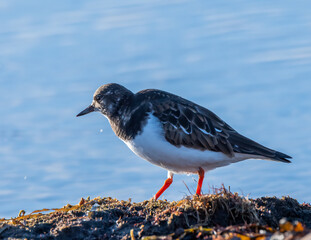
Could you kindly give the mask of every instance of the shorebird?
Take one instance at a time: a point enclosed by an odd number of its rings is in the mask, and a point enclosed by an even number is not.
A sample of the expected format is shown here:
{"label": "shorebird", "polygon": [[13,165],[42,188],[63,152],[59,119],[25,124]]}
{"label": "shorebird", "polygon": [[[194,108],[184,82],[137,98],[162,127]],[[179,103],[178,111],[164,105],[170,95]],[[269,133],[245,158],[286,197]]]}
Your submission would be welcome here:
{"label": "shorebird", "polygon": [[199,178],[196,191],[196,195],[200,195],[205,172],[226,165],[248,159],[263,159],[289,163],[290,156],[266,147],[240,134],[215,114],[209,110],[197,104],[171,93],[154,89],[148,89],[140,91],[135,94],[126,88],[116,83],[110,83],[100,87],[94,92],[92,104],[77,115],[77,117],[96,111],[101,112],[108,120],[114,132],[135,154],[151,163],[168,170],[168,176],[160,190],[155,194],[154,199],[158,199],[161,194],[172,184],[174,173],[191,173],[198,174]]}

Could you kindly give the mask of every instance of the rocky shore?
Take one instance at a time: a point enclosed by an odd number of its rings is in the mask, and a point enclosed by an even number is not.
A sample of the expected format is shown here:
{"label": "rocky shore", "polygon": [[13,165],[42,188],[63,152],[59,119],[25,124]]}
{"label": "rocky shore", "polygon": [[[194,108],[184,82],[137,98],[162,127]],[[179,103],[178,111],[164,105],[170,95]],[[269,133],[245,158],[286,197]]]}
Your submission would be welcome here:
{"label": "rocky shore", "polygon": [[254,199],[243,197],[222,188],[214,193],[199,197],[195,196],[172,202],[159,200],[134,203],[130,201],[121,201],[107,197],[91,199],[83,199],[76,205],[67,205],[59,209],[46,209],[35,211],[29,214],[21,211],[18,217],[10,219],[0,219],[0,239],[132,239],[240,239],[244,240],[257,239],[311,239],[311,204],[301,203],[289,197],[278,198],[274,197],[265,197]]}

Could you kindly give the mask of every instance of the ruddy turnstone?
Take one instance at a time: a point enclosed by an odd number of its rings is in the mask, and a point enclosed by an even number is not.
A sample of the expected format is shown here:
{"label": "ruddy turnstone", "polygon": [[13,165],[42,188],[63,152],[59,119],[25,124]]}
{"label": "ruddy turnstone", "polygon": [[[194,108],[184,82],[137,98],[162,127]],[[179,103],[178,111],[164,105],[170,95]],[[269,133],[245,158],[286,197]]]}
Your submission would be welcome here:
{"label": "ruddy turnstone", "polygon": [[160,190],[153,196],[156,200],[172,184],[174,173],[194,173],[199,175],[196,194],[200,195],[205,172],[226,165],[248,159],[263,159],[289,163],[290,156],[268,148],[240,134],[210,110],[183,98],[164,91],[152,89],[143,90],[135,94],[119,84],[111,83],[99,87],[94,94],[92,104],[76,116],[81,116],[94,111],[99,111],[107,118],[115,134],[138,156],[156,165],[168,170],[168,177]]}

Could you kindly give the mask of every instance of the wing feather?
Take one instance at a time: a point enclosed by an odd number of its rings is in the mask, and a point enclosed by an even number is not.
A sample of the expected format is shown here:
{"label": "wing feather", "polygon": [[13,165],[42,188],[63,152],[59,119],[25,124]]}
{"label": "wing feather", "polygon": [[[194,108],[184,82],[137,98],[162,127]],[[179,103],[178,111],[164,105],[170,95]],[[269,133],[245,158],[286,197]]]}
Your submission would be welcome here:
{"label": "wing feather", "polygon": [[178,147],[183,146],[194,148],[202,150],[220,151],[229,156],[233,156],[234,152],[232,147],[228,139],[228,134],[224,134],[222,129],[217,131],[215,129],[213,122],[208,116],[198,112],[195,107],[189,107],[189,105],[171,101],[165,102],[155,104],[156,106],[153,110],[153,114],[162,122],[165,133],[166,140]]}
{"label": "wing feather", "polygon": [[250,139],[245,137],[237,132],[230,126],[215,114],[209,110],[192,102],[170,93],[158,90],[147,89],[139,92],[136,94],[137,102],[142,102],[146,99],[148,103],[151,103],[151,113],[158,118],[162,124],[164,131],[166,140],[177,147],[183,146],[198,149],[203,151],[208,150],[217,152],[221,152],[231,157],[236,153],[250,154],[256,156],[261,156],[273,160],[285,162],[291,162],[287,159],[292,157],[285,154],[268,148]]}

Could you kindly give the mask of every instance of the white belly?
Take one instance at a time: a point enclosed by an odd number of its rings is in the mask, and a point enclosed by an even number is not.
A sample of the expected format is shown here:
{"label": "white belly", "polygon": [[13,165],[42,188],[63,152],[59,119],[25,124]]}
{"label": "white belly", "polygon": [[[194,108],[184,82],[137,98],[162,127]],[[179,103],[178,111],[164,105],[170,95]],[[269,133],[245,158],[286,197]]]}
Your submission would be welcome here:
{"label": "white belly", "polygon": [[184,147],[177,147],[167,142],[164,136],[164,131],[159,120],[151,114],[147,123],[147,124],[144,128],[142,134],[136,136],[134,140],[124,141],[129,148],[137,155],[146,160],[154,164],[176,173],[178,172],[191,173],[197,173],[200,167],[207,171],[219,167],[225,166],[231,163],[243,160],[251,157],[249,155],[236,153],[234,157],[229,157],[221,152],[205,151]]}

